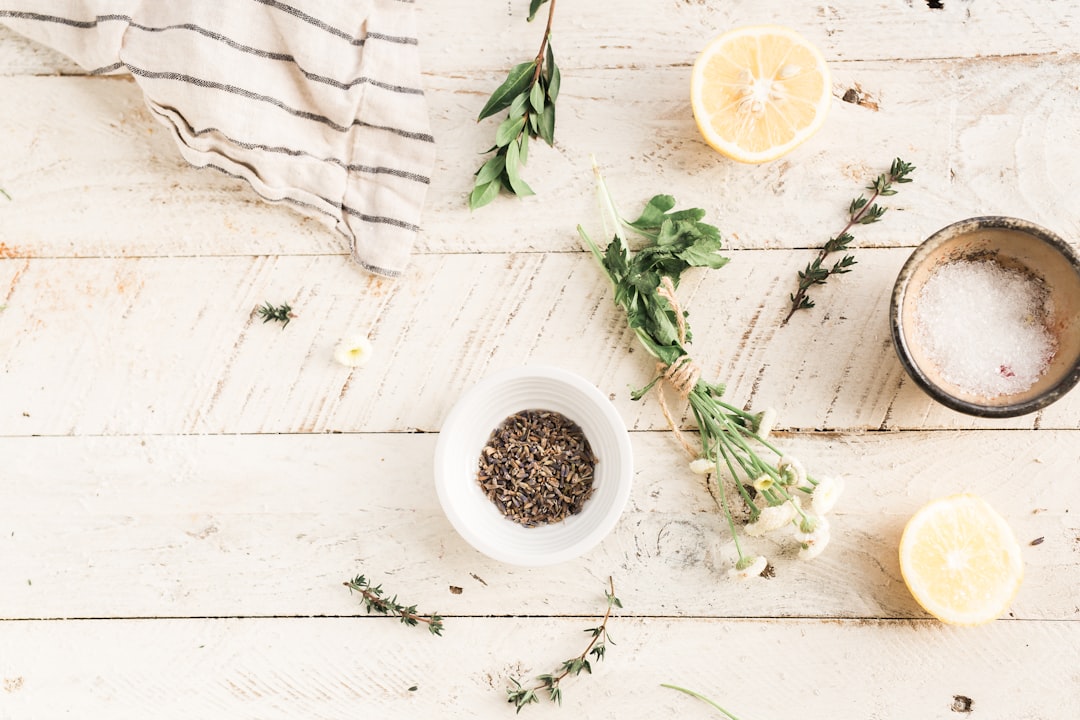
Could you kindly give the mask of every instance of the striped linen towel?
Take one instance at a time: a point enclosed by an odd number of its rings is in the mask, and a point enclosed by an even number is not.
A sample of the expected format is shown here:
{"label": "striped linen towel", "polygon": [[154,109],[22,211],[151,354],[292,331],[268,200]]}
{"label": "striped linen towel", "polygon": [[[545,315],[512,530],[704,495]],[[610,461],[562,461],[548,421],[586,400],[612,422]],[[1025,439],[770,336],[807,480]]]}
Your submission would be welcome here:
{"label": "striped linen towel", "polygon": [[141,88],[151,112],[170,129],[185,160],[198,167],[209,167],[246,180],[263,199],[289,203],[308,213],[328,218],[350,242],[354,260],[373,273],[395,277],[404,269],[416,235],[434,161],[434,146],[421,79],[412,0],[0,0],[0,21],[16,31],[60,51],[94,74],[130,73]]}

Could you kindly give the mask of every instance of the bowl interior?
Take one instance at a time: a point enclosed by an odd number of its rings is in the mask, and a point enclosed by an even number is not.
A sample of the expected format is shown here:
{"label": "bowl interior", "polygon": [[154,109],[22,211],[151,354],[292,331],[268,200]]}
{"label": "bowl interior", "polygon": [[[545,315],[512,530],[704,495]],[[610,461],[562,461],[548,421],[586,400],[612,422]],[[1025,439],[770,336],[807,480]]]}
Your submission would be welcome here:
{"label": "bowl interior", "polygon": [[[578,376],[555,368],[525,367],[493,375],[470,390],[459,400],[443,425],[436,447],[435,470],[437,491],[447,517],[466,541],[490,557],[516,565],[547,565],[574,558],[597,544],[615,525],[629,497],[632,480],[632,454],[625,425],[607,398],[594,386]],[[505,517],[484,494],[477,480],[480,453],[490,435],[509,415],[529,409],[559,412],[581,427],[596,457],[593,493],[579,513],[558,522],[528,529]]]}
{"label": "bowl interior", "polygon": [[[1075,255],[1063,241],[1041,228],[1007,218],[984,218],[959,223],[939,231],[914,253],[902,272],[894,304],[894,328],[899,334],[898,348],[914,366],[913,377],[937,398],[959,410],[991,415],[1021,414],[1045,405],[1075,384],[1080,363],[1080,272]],[[916,308],[922,290],[935,270],[943,264],[964,259],[995,261],[1005,268],[1023,271],[1044,282],[1049,294],[1047,332],[1056,339],[1057,349],[1045,373],[1029,388],[1020,392],[989,397],[974,394],[946,380],[917,341]]]}

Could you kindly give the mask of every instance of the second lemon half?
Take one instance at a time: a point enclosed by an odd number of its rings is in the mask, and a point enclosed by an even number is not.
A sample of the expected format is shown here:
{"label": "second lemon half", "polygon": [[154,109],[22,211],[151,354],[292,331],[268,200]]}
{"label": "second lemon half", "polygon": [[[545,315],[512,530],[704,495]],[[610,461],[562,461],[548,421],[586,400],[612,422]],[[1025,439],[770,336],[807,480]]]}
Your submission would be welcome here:
{"label": "second lemon half", "polygon": [[778,158],[811,136],[824,122],[831,100],[831,83],[828,69],[821,53],[801,35],[787,28],[776,26],[749,26],[732,30],[717,37],[702,51],[694,65],[691,83],[691,102],[696,122],[706,143],[725,155],[740,162],[759,163]]}

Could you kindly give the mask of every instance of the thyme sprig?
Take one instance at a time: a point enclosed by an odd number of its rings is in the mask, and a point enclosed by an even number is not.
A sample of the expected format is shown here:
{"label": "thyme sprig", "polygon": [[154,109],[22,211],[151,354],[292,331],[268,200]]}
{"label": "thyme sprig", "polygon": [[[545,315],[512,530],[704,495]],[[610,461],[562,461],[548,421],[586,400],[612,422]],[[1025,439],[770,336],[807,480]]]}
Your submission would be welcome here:
{"label": "thyme sprig", "polygon": [[2,194],[8,201],[12,201],[11,197],[5,189],[1,188],[0,189],[0,194]]}
{"label": "thyme sprig", "polygon": [[[703,222],[704,209],[674,210],[675,199],[665,194],[651,198],[638,220],[628,221],[620,215],[598,169],[594,166],[607,232],[614,225],[614,237],[602,251],[579,225],[577,231],[613,286],[615,303],[624,309],[628,324],[646,351],[658,361],[653,380],[630,396],[636,401],[655,387],[654,394],[673,433],[691,458],[690,470],[715,477],[718,502],[726,518],[738,558],[729,575],[743,580],[768,573],[768,559],[744,552],[722,477],[729,477],[749,512],[751,521],[744,528],[747,535],[761,535],[783,530],[792,531],[802,559],[811,559],[822,552],[829,541],[829,524],[826,517],[843,488],[840,478],[812,477],[797,459],[778,448],[769,437],[776,418],[771,408],[757,414],[724,402],[724,384],[704,381],[700,366],[689,353],[690,332],[687,313],[680,308],[676,295],[681,274],[690,267],[721,268],[728,260],[719,253],[722,241],[718,228]],[[699,433],[700,446],[687,441],[664,400],[664,385],[672,387],[688,403]],[[646,239],[645,246],[632,253],[623,231],[629,231]]]}
{"label": "thyme sprig", "polygon": [[511,678],[514,687],[507,689],[508,703],[514,704],[518,714],[528,704],[540,702],[540,694],[546,693],[549,700],[561,705],[562,693],[561,682],[567,677],[579,675],[583,672],[592,673],[589,657],[601,662],[604,658],[608,644],[615,644],[608,633],[607,627],[613,608],[622,608],[622,602],[615,596],[613,581],[609,575],[609,589],[605,590],[607,605],[604,617],[600,626],[584,630],[592,638],[583,652],[579,655],[564,661],[554,673],[538,675],[535,679],[537,683],[530,687],[525,687],[517,678]]}
{"label": "thyme sprig", "polygon": [[268,300],[263,306],[258,307],[256,311],[263,320],[264,324],[273,321],[282,323],[282,329],[287,326],[292,318],[295,317],[289,304],[285,303],[275,307]]}
{"label": "thyme sprig", "polygon": [[[830,276],[848,273],[856,262],[853,256],[847,253],[854,238],[849,232],[854,226],[871,224],[879,221],[887,210],[874,202],[880,197],[895,195],[897,191],[892,185],[912,182],[908,175],[916,168],[897,157],[893,161],[889,171],[878,176],[865,190],[873,191],[869,198],[862,194],[851,201],[848,208],[848,222],[836,236],[829,239],[820,250],[816,258],[808,264],[804,270],[798,272],[798,290],[789,296],[791,306],[782,324],[786,324],[797,310],[813,308],[816,304],[808,295],[808,290],[815,285],[824,284]],[[823,264],[826,256],[838,252],[845,252],[844,256],[830,267]]]}
{"label": "thyme sprig", "polygon": [[476,172],[474,187],[469,196],[469,208],[474,210],[491,202],[502,189],[519,197],[536,194],[521,177],[521,169],[527,162],[530,138],[541,137],[550,147],[554,141],[555,119],[555,106],[561,83],[561,74],[555,62],[550,38],[556,0],[530,0],[529,22],[533,20],[540,7],[549,2],[548,18],[538,53],[532,60],[518,64],[511,69],[506,80],[495,90],[479,114],[478,122],[507,109],[507,116],[496,129],[495,145],[485,152],[495,152]]}
{"label": "thyme sprig", "polygon": [[388,599],[380,584],[373,586],[367,578],[362,574],[343,584],[351,590],[359,593],[363,600],[367,612],[399,617],[400,622],[408,626],[416,626],[421,623],[426,624],[430,632],[435,635],[441,636],[443,628],[443,618],[437,614],[424,615],[418,612],[416,604],[407,606],[398,603],[396,594]]}

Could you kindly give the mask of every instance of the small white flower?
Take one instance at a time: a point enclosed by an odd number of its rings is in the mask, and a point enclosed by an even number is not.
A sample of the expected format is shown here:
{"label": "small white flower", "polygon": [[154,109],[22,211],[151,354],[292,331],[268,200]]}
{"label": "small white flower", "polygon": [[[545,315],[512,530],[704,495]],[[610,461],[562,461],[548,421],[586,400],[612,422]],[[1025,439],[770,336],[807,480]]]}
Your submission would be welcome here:
{"label": "small white flower", "polygon": [[800,549],[798,553],[798,559],[803,560],[810,560],[820,555],[828,544],[830,539],[829,532],[824,533],[808,541],[801,543]]}
{"label": "small white flower", "polygon": [[350,367],[362,367],[370,361],[374,351],[372,343],[366,336],[356,336],[342,341],[336,348],[334,352],[334,358],[338,363]]}
{"label": "small white flower", "polygon": [[697,458],[689,463],[690,470],[697,474],[706,475],[712,473],[715,468],[715,463],[712,461],[705,458]]}
{"label": "small white flower", "polygon": [[769,489],[773,486],[774,482],[773,478],[769,474],[764,474],[753,480],[752,486],[759,492],[763,492]]}
{"label": "small white flower", "polygon": [[828,535],[830,528],[827,518],[823,516],[806,515],[799,524],[795,532],[795,536],[798,541],[805,543],[823,535]]}
{"label": "small white flower", "polygon": [[782,483],[786,486],[798,486],[805,482],[807,477],[805,469],[802,463],[795,457],[786,455],[781,457],[777,464],[777,469],[781,476]]}
{"label": "small white flower", "polygon": [[844,488],[844,483],[842,478],[838,477],[823,477],[814,489],[811,496],[811,506],[814,512],[820,515],[824,515],[833,509]]}
{"label": "small white flower", "polygon": [[755,521],[745,526],[745,532],[752,536],[759,536],[782,528],[792,522],[796,516],[797,510],[791,502],[785,502],[781,504],[763,508]]}
{"label": "small white flower", "polygon": [[768,438],[778,419],[777,411],[770,406],[756,416],[754,427],[754,432],[763,439]]}
{"label": "small white flower", "polygon": [[729,578],[734,579],[743,580],[758,576],[764,571],[768,564],[767,559],[763,556],[758,556],[754,557],[746,556],[737,562],[734,568],[728,570],[728,574]]}

